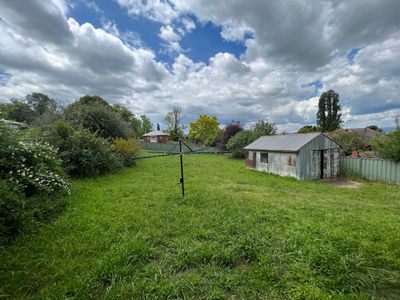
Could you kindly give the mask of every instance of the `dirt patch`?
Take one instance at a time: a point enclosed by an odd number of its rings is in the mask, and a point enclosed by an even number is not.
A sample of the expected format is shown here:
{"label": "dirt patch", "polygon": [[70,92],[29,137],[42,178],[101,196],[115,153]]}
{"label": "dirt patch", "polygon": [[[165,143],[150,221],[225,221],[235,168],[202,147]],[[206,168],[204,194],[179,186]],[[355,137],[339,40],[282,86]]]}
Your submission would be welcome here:
{"label": "dirt patch", "polygon": [[350,180],[340,179],[322,179],[321,182],[323,182],[334,185],[334,186],[342,188],[358,188],[362,186],[362,183]]}

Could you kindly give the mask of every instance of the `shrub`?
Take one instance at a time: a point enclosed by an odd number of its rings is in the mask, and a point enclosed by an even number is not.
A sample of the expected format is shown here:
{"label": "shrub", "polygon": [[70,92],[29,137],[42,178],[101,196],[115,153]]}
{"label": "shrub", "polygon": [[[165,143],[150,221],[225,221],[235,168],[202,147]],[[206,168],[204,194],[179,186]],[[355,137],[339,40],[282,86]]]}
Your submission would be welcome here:
{"label": "shrub", "polygon": [[374,151],[378,153],[381,157],[388,159],[390,159],[396,161],[400,161],[400,129],[396,130],[396,131],[389,133],[386,135],[377,136],[373,141],[372,143]]}
{"label": "shrub", "polygon": [[338,130],[330,134],[330,137],[337,143],[341,146],[343,151],[347,154],[349,154],[353,151],[356,151],[361,150],[364,148],[364,144],[363,140],[361,136],[358,132],[349,132],[341,130]]}
{"label": "shrub", "polygon": [[252,131],[248,130],[244,130],[237,133],[228,141],[227,148],[231,153],[233,157],[238,158],[243,158],[244,156],[244,147],[252,142],[257,138],[256,134]]}
{"label": "shrub", "polygon": [[112,150],[111,145],[108,141],[86,130],[83,129],[74,131],[60,146],[60,156],[67,171],[70,175],[77,176],[90,176],[104,174],[121,167],[122,163],[120,160]]}
{"label": "shrub", "polygon": [[0,172],[1,178],[11,183],[15,188],[29,197],[39,193],[51,194],[57,192],[69,192],[69,185],[63,176],[64,174],[61,167],[61,162],[58,158],[56,149],[44,142],[32,141],[28,140],[22,141],[16,132],[1,125],[0,130],[0,154],[2,158],[0,162],[1,171]]}
{"label": "shrub", "polygon": [[24,210],[22,209],[24,206],[24,199],[14,191],[6,180],[0,180],[0,242],[5,242],[8,238],[16,235],[21,230],[24,217]]}
{"label": "shrub", "polygon": [[138,142],[134,139],[130,139],[126,140],[121,138],[115,138],[112,145],[113,150],[116,154],[122,161],[125,166],[130,166],[134,164],[135,159],[139,153],[140,149]]}
{"label": "shrub", "polygon": [[54,218],[56,216],[64,209],[66,202],[64,197],[59,197],[59,195],[45,195],[41,194],[26,198],[23,194],[19,193],[10,185],[8,181],[0,180],[0,243],[3,244],[8,242],[19,233],[22,231],[35,231],[36,225]]}

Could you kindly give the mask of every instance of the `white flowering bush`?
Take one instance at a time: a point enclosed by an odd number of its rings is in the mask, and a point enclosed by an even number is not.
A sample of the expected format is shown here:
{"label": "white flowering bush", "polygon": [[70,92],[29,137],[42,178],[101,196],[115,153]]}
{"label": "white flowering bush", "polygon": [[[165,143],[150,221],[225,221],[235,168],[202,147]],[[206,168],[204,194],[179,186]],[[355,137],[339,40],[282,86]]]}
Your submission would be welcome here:
{"label": "white flowering bush", "polygon": [[49,143],[28,140],[24,141],[13,135],[13,132],[2,130],[2,133],[12,135],[7,138],[6,136],[0,136],[1,147],[0,152],[2,159],[0,160],[1,174],[2,178],[9,181],[14,188],[22,192],[27,196],[30,196],[41,193],[45,193],[49,194],[57,192],[65,192],[69,193],[69,184],[64,178],[61,166],[61,162],[57,157],[57,150],[48,144]]}

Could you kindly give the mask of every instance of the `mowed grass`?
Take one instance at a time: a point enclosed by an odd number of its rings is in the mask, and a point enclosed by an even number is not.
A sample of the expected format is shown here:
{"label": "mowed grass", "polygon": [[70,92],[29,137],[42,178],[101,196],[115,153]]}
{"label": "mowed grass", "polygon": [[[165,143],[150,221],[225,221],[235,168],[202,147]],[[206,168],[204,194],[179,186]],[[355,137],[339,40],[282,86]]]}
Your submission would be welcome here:
{"label": "mowed grass", "polygon": [[357,299],[372,298],[395,299],[400,297],[400,187],[375,183],[365,183],[360,189],[343,189],[317,182],[298,181],[246,169],[243,161],[215,155],[185,155],[186,195],[183,199],[180,195],[178,156],[140,160],[135,167],[107,176],[74,181],[68,209],[55,221],[41,227],[40,231],[30,235],[21,235],[11,246],[1,249],[0,295],[15,299],[147,299],[185,298],[208,299],[263,299],[312,298]]}

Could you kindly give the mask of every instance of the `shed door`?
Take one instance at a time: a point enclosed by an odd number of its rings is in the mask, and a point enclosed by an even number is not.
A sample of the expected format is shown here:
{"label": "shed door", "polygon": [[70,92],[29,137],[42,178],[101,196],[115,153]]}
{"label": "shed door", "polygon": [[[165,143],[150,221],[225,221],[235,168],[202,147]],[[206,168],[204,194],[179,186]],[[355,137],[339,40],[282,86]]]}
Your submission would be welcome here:
{"label": "shed door", "polygon": [[314,150],[312,153],[312,178],[315,179],[320,179],[323,171],[323,167],[322,169],[321,166],[323,162],[322,157],[323,159],[323,151],[318,150]]}

